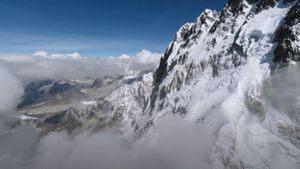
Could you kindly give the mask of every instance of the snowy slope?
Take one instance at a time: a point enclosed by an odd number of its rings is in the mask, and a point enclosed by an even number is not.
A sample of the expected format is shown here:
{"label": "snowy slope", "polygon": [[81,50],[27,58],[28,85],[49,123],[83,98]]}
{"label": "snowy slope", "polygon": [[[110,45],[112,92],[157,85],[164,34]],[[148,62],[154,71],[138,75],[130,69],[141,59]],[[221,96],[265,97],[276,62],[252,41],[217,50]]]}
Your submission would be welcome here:
{"label": "snowy slope", "polygon": [[[292,10],[299,10],[297,2],[258,1],[244,1],[228,1],[227,5],[221,13],[207,10],[197,19],[196,23],[186,24],[178,32],[175,39],[170,45],[161,61],[154,77],[154,88],[146,110],[147,115],[142,118],[139,123],[146,125],[154,123],[163,116],[169,114],[179,114],[190,121],[195,122],[215,134],[216,139],[210,155],[211,162],[209,168],[287,168],[300,168],[300,155],[299,142],[292,137],[300,138],[299,125],[287,120],[287,116],[277,114],[266,105],[263,96],[262,90],[264,83],[270,76],[275,67],[282,64],[273,63],[274,55],[274,49],[278,46],[275,37]],[[290,138],[280,133],[278,126],[295,126],[292,130],[297,132]],[[298,48],[299,41],[295,37],[291,48],[286,49],[291,51]],[[291,28],[298,37],[298,23]],[[146,132],[148,127],[143,127],[140,132]]]}

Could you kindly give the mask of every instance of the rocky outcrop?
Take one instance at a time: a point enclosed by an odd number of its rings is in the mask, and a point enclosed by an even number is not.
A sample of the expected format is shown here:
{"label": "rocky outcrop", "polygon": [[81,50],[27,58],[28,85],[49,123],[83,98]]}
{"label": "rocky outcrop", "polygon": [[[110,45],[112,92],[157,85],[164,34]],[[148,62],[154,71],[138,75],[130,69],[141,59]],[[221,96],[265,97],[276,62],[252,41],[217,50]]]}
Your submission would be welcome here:
{"label": "rocky outcrop", "polygon": [[300,41],[299,36],[300,32],[299,27],[300,29],[300,2],[298,1],[295,6],[293,6],[287,14],[283,22],[284,22],[281,27],[277,30],[275,40],[277,44],[277,45],[274,51],[274,61],[277,62],[289,62],[290,60],[299,61],[300,59],[300,51],[299,49],[300,45]]}
{"label": "rocky outcrop", "polygon": [[[194,71],[191,67],[196,66],[192,63],[186,64],[186,62],[189,56],[188,52],[181,54],[178,59],[176,57],[178,56],[182,49],[188,48],[195,44],[200,37],[205,35],[212,25],[216,20],[219,15],[219,13],[215,11],[209,10],[205,10],[197,19],[195,23],[189,24],[185,24],[177,33],[174,40],[169,46],[164,55],[161,59],[159,66],[155,72],[153,84],[154,88],[151,95],[150,100],[150,109],[153,109],[155,107],[154,103],[157,98],[162,99],[165,97],[165,93],[170,92],[170,88],[174,88],[180,89],[181,85],[183,84],[184,80],[189,78],[191,73]],[[160,88],[161,83],[165,80],[166,77],[173,69],[177,64],[181,65],[185,65],[186,72],[189,72],[189,74],[178,74],[174,76],[173,85],[162,87]],[[204,62],[202,66],[203,69]]]}

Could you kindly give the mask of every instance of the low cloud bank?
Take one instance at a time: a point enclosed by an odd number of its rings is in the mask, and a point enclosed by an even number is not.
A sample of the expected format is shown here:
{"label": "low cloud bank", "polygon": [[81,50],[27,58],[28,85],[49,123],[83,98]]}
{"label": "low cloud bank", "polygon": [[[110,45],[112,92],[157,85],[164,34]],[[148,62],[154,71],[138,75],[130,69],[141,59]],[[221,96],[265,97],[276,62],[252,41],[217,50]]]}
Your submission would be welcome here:
{"label": "low cloud bank", "polygon": [[[243,161],[250,159],[248,163],[253,163],[253,151],[260,152],[254,160],[261,161],[266,161],[273,166],[283,167],[278,164],[284,164],[290,168],[297,168],[297,164],[281,163],[283,159],[286,155],[282,153],[275,153],[278,158],[270,157],[269,151],[280,152],[277,147],[271,147],[275,137],[266,133],[265,128],[252,128],[252,122],[248,119],[235,128],[240,137],[236,139],[226,140],[231,139],[230,135],[223,136],[224,140],[218,140],[217,132],[212,129],[210,125],[194,124],[175,116],[163,118],[157,123],[150,134],[137,142],[127,143],[113,133],[99,133],[88,135],[71,136],[65,133],[52,133],[42,138],[39,137],[39,131],[30,127],[19,125],[15,112],[15,108],[23,92],[23,85],[33,80],[52,78],[58,79],[71,78],[78,78],[86,76],[119,74],[129,73],[134,70],[139,71],[143,70],[152,64],[152,70],[156,65],[157,59],[151,60],[152,53],[148,51],[143,51],[134,56],[128,56],[124,55],[118,58],[97,59],[93,58],[75,57],[68,54],[58,57],[54,57],[46,52],[41,51],[32,56],[23,56],[17,59],[1,57],[0,66],[0,142],[0,169],[7,169],[94,169],[179,169],[212,168],[211,154],[217,141],[226,147],[231,141],[235,141],[237,156]],[[263,95],[271,106],[285,114],[299,126],[299,110],[300,82],[299,78],[300,67],[296,65],[288,69],[283,69],[269,79],[266,83]],[[210,118],[217,121],[220,115],[217,111]],[[260,134],[261,141],[254,135],[243,135],[251,132]],[[255,143],[262,146],[251,147]],[[159,54],[153,54],[158,58]]]}
{"label": "low cloud bank", "polygon": [[49,55],[47,51],[38,51],[34,53],[33,56],[36,57],[40,57],[52,59],[62,59],[69,58],[76,59],[80,59],[83,57],[79,54],[81,53],[76,52],[64,54],[54,54],[56,53]]}
{"label": "low cloud bank", "polygon": [[197,126],[181,119],[178,117],[166,117],[159,122],[153,132],[142,140],[133,144],[129,144],[121,140],[118,136],[111,133],[99,133],[91,135],[80,135],[74,138],[65,133],[52,133],[45,137],[37,144],[37,132],[24,128],[21,130],[1,141],[1,145],[6,148],[0,150],[0,160],[1,168],[6,169],[61,169],[80,169],[84,168],[93,169],[122,169],[126,168],[135,169],[171,169],[194,168],[206,168],[210,162],[208,158],[208,154],[211,149],[210,140],[213,139]]}
{"label": "low cloud bank", "polygon": [[[178,117],[167,117],[161,120],[156,126],[153,133],[138,142],[132,143],[125,142],[116,135],[112,133],[98,133],[91,135],[81,135],[73,137],[65,133],[52,133],[41,139],[38,130],[27,126],[18,125],[18,121],[15,117],[15,108],[22,94],[23,90],[22,82],[28,78],[32,78],[37,65],[41,66],[45,63],[43,61],[35,62],[34,68],[29,68],[30,63],[23,64],[17,63],[8,67],[9,64],[1,64],[0,71],[0,78],[5,80],[0,86],[1,93],[0,98],[0,163],[1,169],[80,169],[84,168],[93,169],[122,169],[126,168],[135,169],[169,169],[198,168],[205,167],[210,163],[207,155],[210,151],[212,137],[202,129],[195,125],[183,120]],[[38,78],[47,77],[54,77],[55,74],[48,75],[45,73]],[[11,73],[12,66],[17,70]],[[36,70],[36,74],[41,73]],[[19,79],[22,75],[24,79]]]}
{"label": "low cloud bank", "polygon": [[26,83],[37,80],[52,79],[74,79],[86,77],[108,75],[126,75],[141,71],[154,69],[158,64],[161,54],[151,52],[146,50],[143,50],[134,56],[129,56],[125,59],[121,57],[109,58],[96,58],[82,57],[78,52],[63,54],[50,54],[45,51],[37,51],[31,56],[21,55],[23,56],[7,55],[0,55],[0,67],[6,67],[6,69],[23,82]]}
{"label": "low cloud bank", "polygon": [[33,81],[48,79],[74,79],[86,77],[97,76],[113,75],[117,74],[122,75],[129,75],[136,72],[153,69],[157,66],[160,55],[144,50],[135,56],[131,56],[125,60],[117,58],[91,58],[83,57],[77,52],[66,54],[50,54],[45,51],[41,51],[35,52],[32,56],[22,55],[0,55],[0,120],[0,169],[42,169],[55,168],[59,169],[84,168],[82,167],[93,168],[123,168],[132,164],[133,153],[129,150],[123,148],[123,142],[116,136],[101,133],[90,136],[81,135],[73,138],[63,133],[54,133],[40,140],[39,131],[31,127],[20,125],[16,112],[16,107],[20,100],[23,94],[25,85]]}

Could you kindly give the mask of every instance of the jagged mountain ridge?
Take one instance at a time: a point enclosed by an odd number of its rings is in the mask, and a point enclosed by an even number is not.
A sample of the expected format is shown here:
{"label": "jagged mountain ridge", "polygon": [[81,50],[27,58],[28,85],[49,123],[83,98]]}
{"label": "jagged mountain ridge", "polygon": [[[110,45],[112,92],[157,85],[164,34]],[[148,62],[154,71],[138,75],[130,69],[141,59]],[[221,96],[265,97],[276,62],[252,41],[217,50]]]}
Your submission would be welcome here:
{"label": "jagged mountain ridge", "polygon": [[[257,41],[265,35],[261,30],[253,28],[253,32],[243,35],[243,29],[250,25],[251,18],[265,10],[270,9],[269,13],[277,11],[271,11],[278,2],[272,1],[228,1],[223,11],[219,12],[207,10],[199,17],[196,23],[184,25],[179,31],[175,39],[170,45],[165,54],[162,58],[154,77],[154,90],[151,97],[151,110],[156,105],[152,104],[160,98],[165,98],[166,89],[168,93],[176,88],[178,91],[185,82],[189,82],[190,77],[193,77],[208,66],[211,68],[211,73],[212,77],[217,77],[221,69],[225,69],[234,68],[244,64],[249,54],[248,50],[251,40]],[[289,32],[281,39],[283,28],[287,28],[290,23],[287,18],[292,18],[297,21],[297,12],[298,2],[288,12],[283,10],[282,13],[277,14],[279,18],[273,18],[278,19],[276,25],[270,25],[272,29],[268,36],[276,36],[268,39],[271,43],[269,49],[268,57],[264,56],[264,61],[273,64],[272,60],[276,63],[281,61],[285,62],[297,60],[296,47],[288,46],[281,43],[292,43],[297,46],[297,32]],[[200,56],[191,56],[190,52],[192,47],[198,46],[202,46],[198,48],[197,52],[204,52],[209,56],[206,58],[200,58]],[[216,46],[217,38],[224,41],[221,46]],[[168,85],[161,85],[168,78],[173,78]],[[178,70],[174,71],[174,67],[179,67],[183,69],[179,74]],[[204,44],[198,45],[198,41],[204,40],[208,41]],[[291,3],[290,1],[282,1],[283,5],[287,5]],[[288,37],[293,36],[294,44]],[[206,38],[205,36],[215,35],[215,37]],[[278,53],[278,50],[287,53],[283,54]],[[280,50],[284,45],[286,51]],[[195,31],[198,27],[202,27],[202,29]],[[218,47],[222,50],[215,51]],[[240,20],[239,26],[236,22]],[[294,21],[293,25],[298,25]],[[290,56],[291,52],[295,55]],[[209,26],[208,22],[212,22]],[[268,23],[260,23],[266,25]],[[282,40],[285,38],[289,40]],[[223,61],[226,60],[230,62]]]}
{"label": "jagged mountain ridge", "polygon": [[[146,126],[140,130],[141,134],[148,129],[149,124],[155,124],[158,118],[167,114],[179,114],[188,120],[196,122],[217,133],[216,145],[212,149],[212,165],[206,168],[283,168],[285,163],[290,163],[289,168],[299,168],[299,149],[294,147],[299,147],[297,136],[299,139],[299,123],[292,122],[286,118],[270,112],[267,107],[262,92],[264,81],[268,79],[278,66],[283,66],[298,60],[299,1],[270,1],[266,0],[254,1],[228,1],[223,11],[219,12],[207,10],[197,19],[196,23],[184,25],[177,34],[175,39],[169,46],[165,54],[161,59],[159,66],[154,76],[153,90],[145,112],[146,116],[140,122]],[[290,137],[286,137],[280,130],[281,127],[294,132]],[[277,153],[276,157],[270,158],[266,154],[265,149],[270,149]],[[280,153],[280,148],[272,145],[284,145],[285,152]],[[251,121],[251,126],[245,124],[247,120]],[[266,139],[260,142],[256,137]],[[257,157],[252,157],[254,152],[258,153]],[[267,148],[261,150],[257,145]],[[278,121],[277,117],[283,119]]]}
{"label": "jagged mountain ridge", "polygon": [[[300,125],[289,117],[268,106],[263,93],[264,83],[275,72],[277,68],[299,60],[298,46],[299,42],[299,1],[283,0],[229,0],[222,11],[205,10],[194,23],[185,24],[177,33],[175,38],[166,51],[152,79],[150,74],[143,75],[147,77],[130,84],[125,84],[103,99],[97,100],[91,109],[100,118],[83,118],[82,121],[94,131],[100,130],[104,128],[114,128],[127,138],[139,138],[150,132],[158,120],[163,116],[171,114],[178,114],[187,120],[198,124],[216,137],[211,148],[210,161],[205,168],[284,168],[299,168],[300,155],[299,144],[300,135],[299,131]],[[90,110],[74,108],[73,114],[87,114]],[[62,120],[57,124],[61,127],[71,122]],[[64,113],[63,118],[67,117]],[[76,127],[85,127],[80,125]]]}
{"label": "jagged mountain ridge", "polygon": [[[242,60],[246,57],[245,49],[242,47],[247,45],[244,39],[238,39],[241,34],[242,27],[246,27],[249,18],[265,9],[275,6],[276,1],[249,1],[231,0],[226,3],[226,6],[222,12],[219,12],[207,10],[200,16],[196,23],[184,25],[179,31],[174,41],[170,45],[165,54],[161,60],[159,67],[156,72],[154,80],[154,87],[160,86],[162,82],[166,77],[173,70],[176,65],[184,64],[189,56],[189,51],[181,52],[187,48],[192,48],[189,46],[197,45],[197,39],[199,42],[202,36],[216,34],[216,36],[221,35],[218,37],[224,38],[226,46],[222,46],[222,51],[218,53],[227,54],[233,53],[232,62],[235,67],[246,62]],[[274,54],[274,61],[284,61],[285,54],[280,55],[276,52],[281,46],[282,38],[280,38],[283,27],[287,27],[285,22],[280,28],[273,28],[278,31],[275,33],[276,39],[274,39],[274,46],[276,42],[280,43],[276,47]],[[215,49],[216,39],[217,38],[213,37],[207,40],[203,51],[208,51],[210,52]],[[211,56],[209,64],[210,64],[213,70],[213,76],[218,74],[218,68],[215,63],[217,62],[219,58]],[[190,64],[186,70],[187,74],[191,74],[190,71],[195,70],[196,64]],[[260,33],[258,29],[258,32],[253,32],[250,38],[260,38]],[[293,9],[291,9],[286,17],[290,18],[294,10],[298,8],[296,4]],[[237,19],[242,19],[242,20],[239,26],[233,27]],[[292,48],[288,48],[285,53],[292,52]],[[205,26],[207,27],[196,31],[197,27],[202,27]],[[199,65],[203,68],[206,63],[202,62]],[[229,35],[221,36],[231,31],[233,32]],[[152,100],[156,100],[155,92]],[[228,22],[234,21],[231,23],[226,23],[226,18]],[[225,23],[230,26],[224,27]],[[187,79],[191,75],[186,75]],[[229,36],[233,39],[228,40]],[[251,5],[251,9],[249,10],[249,5]],[[294,14],[295,20],[297,14]],[[281,20],[286,20],[285,18],[281,18]],[[284,1],[284,3],[288,3],[288,1]],[[245,11],[248,7],[249,11]],[[227,18],[232,18],[232,21]],[[250,2],[246,4],[245,2]],[[247,14],[243,13],[247,12]],[[289,36],[289,34],[285,35]],[[212,47],[212,49],[208,48]]]}

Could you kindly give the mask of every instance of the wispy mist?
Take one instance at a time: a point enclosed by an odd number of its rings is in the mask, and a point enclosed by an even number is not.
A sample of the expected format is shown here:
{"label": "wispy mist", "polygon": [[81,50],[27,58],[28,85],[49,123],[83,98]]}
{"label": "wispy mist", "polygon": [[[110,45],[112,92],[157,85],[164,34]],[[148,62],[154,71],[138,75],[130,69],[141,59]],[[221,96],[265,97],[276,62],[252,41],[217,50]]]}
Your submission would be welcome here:
{"label": "wispy mist", "polygon": [[286,115],[291,119],[297,123],[300,124],[300,80],[299,76],[300,72],[300,67],[297,63],[297,65],[291,65],[288,67],[277,70],[274,74],[266,84],[264,88],[264,95],[266,99],[274,109],[278,110],[280,114]]}

